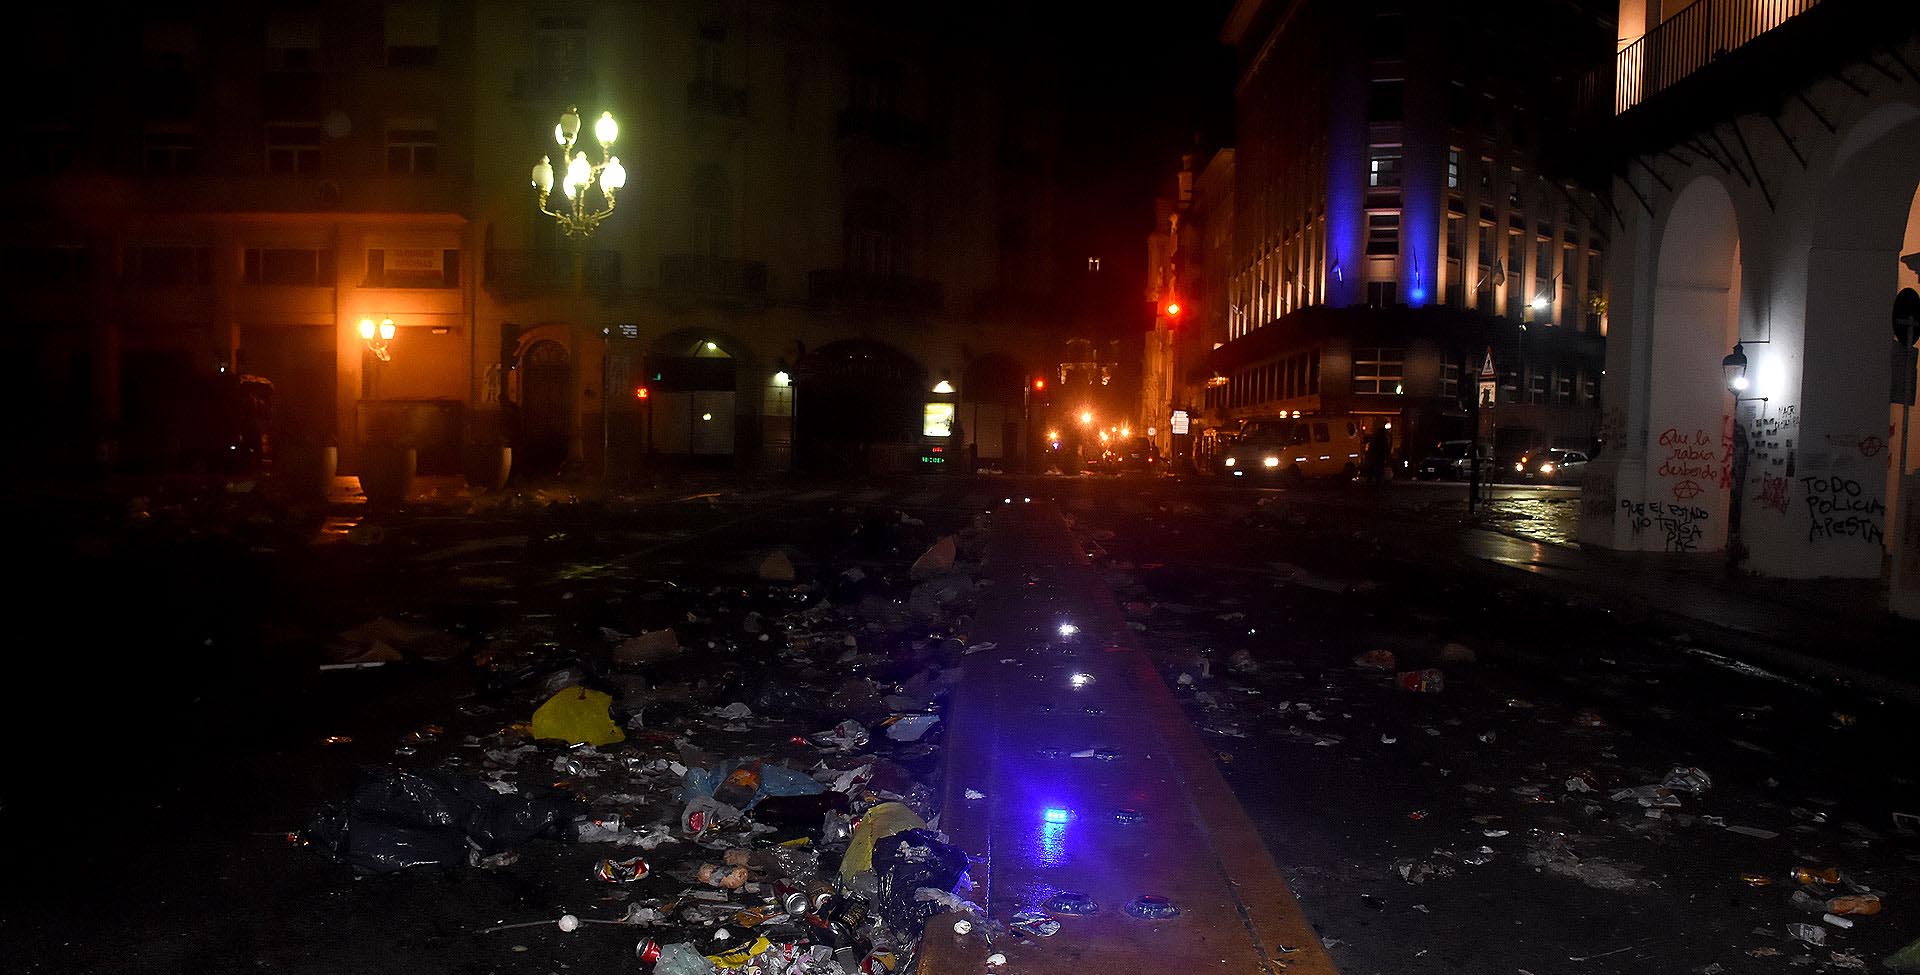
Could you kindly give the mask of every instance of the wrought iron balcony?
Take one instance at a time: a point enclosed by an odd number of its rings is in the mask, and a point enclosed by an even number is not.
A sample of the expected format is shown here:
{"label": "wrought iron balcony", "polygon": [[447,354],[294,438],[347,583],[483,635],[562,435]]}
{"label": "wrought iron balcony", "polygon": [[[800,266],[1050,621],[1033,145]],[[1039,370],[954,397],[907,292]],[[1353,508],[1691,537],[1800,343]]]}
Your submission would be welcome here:
{"label": "wrought iron balcony", "polygon": [[683,253],[662,255],[660,266],[661,289],[670,297],[726,302],[761,303],[767,299],[770,285],[769,272],[766,263],[723,258],[700,254]]}
{"label": "wrought iron balcony", "polygon": [[486,259],[486,287],[491,292],[504,297],[526,296],[547,293],[564,293],[575,289],[576,256],[580,258],[578,287],[586,293],[603,293],[617,289],[621,281],[621,253],[614,250],[590,250],[580,253],[566,249],[496,249],[488,252]]}
{"label": "wrought iron balcony", "polygon": [[748,92],[743,88],[716,83],[706,79],[697,79],[688,83],[688,105],[690,110],[715,115],[735,117],[746,117],[749,105]]}
{"label": "wrought iron balcony", "polygon": [[933,281],[899,275],[829,269],[812,271],[809,275],[809,302],[815,309],[841,306],[874,307],[908,313],[926,313],[939,310],[944,303],[940,285]]}
{"label": "wrought iron balcony", "polygon": [[1816,6],[1822,0],[1697,0],[1616,54],[1614,66],[1614,115],[1622,114],[1716,60]]}

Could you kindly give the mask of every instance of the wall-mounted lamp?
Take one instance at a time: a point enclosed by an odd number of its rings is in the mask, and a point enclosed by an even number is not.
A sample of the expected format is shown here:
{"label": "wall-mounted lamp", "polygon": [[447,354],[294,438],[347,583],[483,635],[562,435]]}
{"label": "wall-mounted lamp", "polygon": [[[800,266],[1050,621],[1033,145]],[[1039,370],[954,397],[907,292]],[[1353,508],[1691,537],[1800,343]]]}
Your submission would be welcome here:
{"label": "wall-mounted lamp", "polygon": [[385,362],[392,361],[389,345],[396,333],[396,325],[389,316],[376,323],[372,318],[363,318],[359,325],[359,332],[367,348],[379,361]]}

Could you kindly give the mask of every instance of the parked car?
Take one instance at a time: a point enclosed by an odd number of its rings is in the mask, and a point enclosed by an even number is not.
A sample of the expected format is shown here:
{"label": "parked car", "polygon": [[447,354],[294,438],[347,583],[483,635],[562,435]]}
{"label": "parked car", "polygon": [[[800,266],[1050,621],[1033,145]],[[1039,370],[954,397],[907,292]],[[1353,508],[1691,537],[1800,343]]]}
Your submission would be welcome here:
{"label": "parked car", "polygon": [[1137,471],[1156,472],[1161,469],[1161,460],[1157,447],[1151,439],[1146,437],[1134,437],[1115,441],[1104,453],[1100,461],[1100,469],[1108,471]]}
{"label": "parked car", "polygon": [[1579,483],[1589,458],[1584,452],[1565,448],[1550,448],[1522,456],[1513,466],[1514,475],[1523,480],[1550,483]]}
{"label": "parked car", "polygon": [[1366,451],[1366,436],[1359,422],[1347,414],[1247,421],[1236,440],[1222,451],[1221,467],[1228,476],[1245,480],[1280,479],[1296,482],[1311,477],[1355,478]]}
{"label": "parked car", "polygon": [[1415,472],[1416,479],[1425,480],[1467,480],[1471,475],[1474,453],[1478,453],[1483,480],[1490,480],[1493,473],[1491,450],[1485,445],[1463,440],[1439,442],[1433,452],[1421,461]]}

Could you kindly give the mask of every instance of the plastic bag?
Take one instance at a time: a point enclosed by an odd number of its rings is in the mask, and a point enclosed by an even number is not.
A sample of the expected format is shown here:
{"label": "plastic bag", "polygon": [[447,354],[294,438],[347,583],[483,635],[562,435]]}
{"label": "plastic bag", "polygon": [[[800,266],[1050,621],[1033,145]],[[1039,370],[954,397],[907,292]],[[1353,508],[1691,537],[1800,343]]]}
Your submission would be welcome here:
{"label": "plastic bag", "polygon": [[532,714],[531,729],[533,737],[540,740],[557,739],[571,744],[583,742],[597,746],[619,743],[625,740],[624,732],[608,717],[612,699],[607,693],[583,687],[568,687],[556,693]]}
{"label": "plastic bag", "polygon": [[940,898],[917,896],[924,889],[950,894],[966,871],[968,861],[964,851],[942,842],[929,830],[916,828],[902,831],[875,841],[873,853],[873,867],[878,882],[876,906],[880,916],[890,930],[901,935],[916,935],[929,918],[941,910]]}
{"label": "plastic bag", "polygon": [[840,865],[840,874],[843,881],[851,882],[855,876],[872,870],[875,844],[879,840],[910,829],[924,829],[927,824],[909,807],[902,803],[890,802],[877,805],[867,811],[854,829],[851,841]]}

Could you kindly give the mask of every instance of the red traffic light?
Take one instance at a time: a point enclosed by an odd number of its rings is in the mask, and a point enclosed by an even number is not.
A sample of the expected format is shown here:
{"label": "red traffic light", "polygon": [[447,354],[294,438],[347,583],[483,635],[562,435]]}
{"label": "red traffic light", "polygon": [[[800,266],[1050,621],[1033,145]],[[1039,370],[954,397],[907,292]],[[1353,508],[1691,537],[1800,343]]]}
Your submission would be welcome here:
{"label": "red traffic light", "polygon": [[640,386],[635,389],[635,398],[643,401],[649,399],[650,395],[650,391],[648,387],[644,386]]}
{"label": "red traffic light", "polygon": [[1165,315],[1170,318],[1175,318],[1179,316],[1181,311],[1181,305],[1176,301],[1169,301],[1165,307]]}
{"label": "red traffic light", "polygon": [[1044,377],[1035,377],[1032,382],[1032,389],[1036,392],[1043,392],[1046,388],[1046,381]]}

